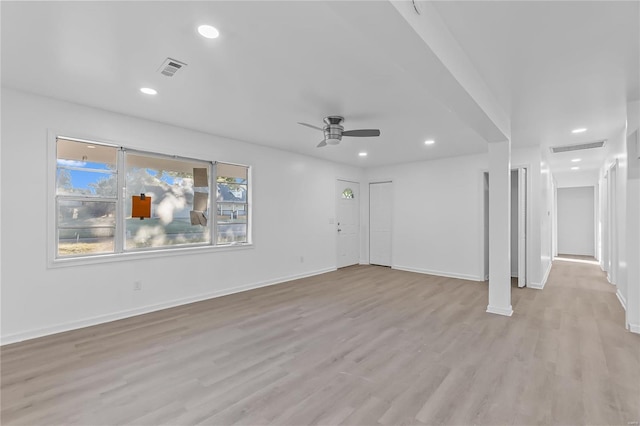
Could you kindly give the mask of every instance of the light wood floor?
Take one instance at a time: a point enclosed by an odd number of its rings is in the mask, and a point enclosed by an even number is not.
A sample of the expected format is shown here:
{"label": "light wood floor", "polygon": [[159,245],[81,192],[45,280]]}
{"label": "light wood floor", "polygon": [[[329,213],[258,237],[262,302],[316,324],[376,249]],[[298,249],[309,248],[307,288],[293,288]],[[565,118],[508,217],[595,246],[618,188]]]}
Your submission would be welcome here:
{"label": "light wood floor", "polygon": [[372,425],[425,424],[626,424],[640,420],[640,337],[624,330],[623,310],[598,266],[556,260],[545,290],[513,289],[514,317],[508,318],[485,313],[487,302],[486,284],[410,273],[371,266],[356,266],[323,275],[8,346],[2,347],[1,424],[270,424],[289,425],[328,424]]}

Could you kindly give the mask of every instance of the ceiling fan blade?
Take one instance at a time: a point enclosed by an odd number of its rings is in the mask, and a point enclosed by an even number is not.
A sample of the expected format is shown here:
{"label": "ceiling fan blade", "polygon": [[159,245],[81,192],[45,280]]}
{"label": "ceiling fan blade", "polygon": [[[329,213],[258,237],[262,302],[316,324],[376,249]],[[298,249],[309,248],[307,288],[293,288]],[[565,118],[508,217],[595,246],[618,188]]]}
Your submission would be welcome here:
{"label": "ceiling fan blade", "polygon": [[298,122],[298,124],[308,127],[318,130],[323,131],[323,129],[319,127],[309,124],[301,122]]}
{"label": "ceiling fan blade", "polygon": [[327,144],[326,140],[322,140],[317,146],[318,148],[326,146]]}
{"label": "ceiling fan blade", "polygon": [[342,134],[343,136],[360,137],[373,137],[380,136],[380,130],[378,129],[362,129],[358,130],[353,130],[343,131]]}

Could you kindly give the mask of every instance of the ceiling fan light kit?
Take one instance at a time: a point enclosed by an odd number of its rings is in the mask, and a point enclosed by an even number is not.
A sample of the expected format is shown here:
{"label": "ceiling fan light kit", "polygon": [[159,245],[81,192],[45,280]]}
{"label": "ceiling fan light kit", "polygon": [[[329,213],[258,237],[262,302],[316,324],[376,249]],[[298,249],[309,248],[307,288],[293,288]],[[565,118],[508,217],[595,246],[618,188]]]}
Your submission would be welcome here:
{"label": "ceiling fan light kit", "polygon": [[328,116],[323,119],[325,124],[323,128],[318,127],[307,123],[298,122],[298,124],[318,130],[324,131],[324,139],[316,147],[323,147],[327,145],[338,145],[342,139],[343,136],[360,137],[376,137],[380,135],[380,129],[369,129],[349,130],[345,131],[342,125],[344,118],[341,116]]}

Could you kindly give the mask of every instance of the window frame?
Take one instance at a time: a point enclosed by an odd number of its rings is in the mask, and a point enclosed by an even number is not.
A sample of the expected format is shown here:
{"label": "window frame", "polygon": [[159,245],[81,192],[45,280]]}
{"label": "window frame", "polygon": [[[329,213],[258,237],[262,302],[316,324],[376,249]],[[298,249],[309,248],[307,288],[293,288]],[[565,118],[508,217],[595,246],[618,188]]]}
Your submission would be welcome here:
{"label": "window frame", "polygon": [[[211,251],[233,251],[253,248],[252,231],[252,167],[242,164],[193,158],[157,152],[150,152],[143,148],[127,146],[93,137],[80,138],[67,136],[63,133],[48,130],[47,177],[48,205],[47,214],[47,236],[48,267],[59,267],[102,263],[167,256],[186,255]],[[126,249],[126,199],[127,194],[125,153],[143,156],[191,161],[207,165],[209,176],[208,226],[209,242],[187,244],[176,246],[147,247]],[[57,144],[58,138],[74,142],[117,148],[116,164],[117,190],[114,198],[83,194],[69,195],[57,195],[57,161],[58,157]],[[71,198],[93,201],[115,202],[114,252],[58,256],[59,235],[58,200]],[[218,226],[217,215],[218,204],[216,195],[217,191],[217,163],[245,167],[247,171],[247,191],[246,200],[247,212],[247,242],[217,244],[217,230]]]}

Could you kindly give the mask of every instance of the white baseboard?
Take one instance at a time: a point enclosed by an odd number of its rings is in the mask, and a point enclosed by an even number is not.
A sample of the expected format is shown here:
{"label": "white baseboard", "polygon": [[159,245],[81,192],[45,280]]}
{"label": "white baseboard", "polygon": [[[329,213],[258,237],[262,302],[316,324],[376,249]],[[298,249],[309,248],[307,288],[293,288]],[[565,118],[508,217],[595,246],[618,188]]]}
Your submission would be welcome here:
{"label": "white baseboard", "polygon": [[337,270],[333,267],[305,273],[278,278],[216,291],[189,297],[123,311],[97,316],[76,321],[68,322],[47,327],[25,331],[4,336],[0,340],[0,346],[73,330],[127,318],[161,310],[178,306],[233,294],[278,284],[294,280],[322,274]]}
{"label": "white baseboard", "polygon": [[410,267],[397,265],[391,265],[392,269],[400,270],[404,271],[444,277],[476,281],[484,281],[484,279],[480,276],[471,275],[431,270]]}
{"label": "white baseboard", "polygon": [[531,282],[527,285],[528,288],[543,290],[545,286],[551,271],[552,267],[552,262],[550,262],[546,270],[541,283]]}
{"label": "white baseboard", "polygon": [[629,324],[629,331],[638,334],[640,334],[640,324]]}
{"label": "white baseboard", "polygon": [[617,289],[616,294],[616,295],[618,299],[625,311],[627,310],[627,305],[626,300],[622,294],[621,295],[620,289]]}
{"label": "white baseboard", "polygon": [[501,308],[488,305],[486,311],[488,313],[496,314],[506,316],[512,316],[513,312],[511,305],[507,308]]}

